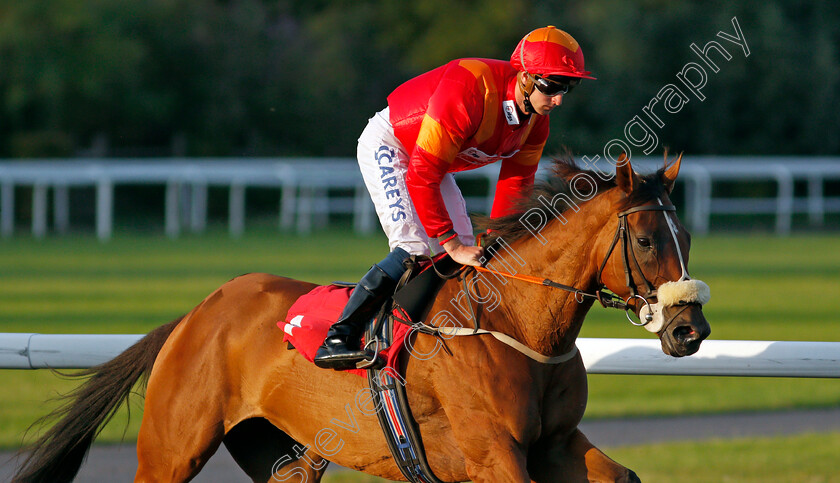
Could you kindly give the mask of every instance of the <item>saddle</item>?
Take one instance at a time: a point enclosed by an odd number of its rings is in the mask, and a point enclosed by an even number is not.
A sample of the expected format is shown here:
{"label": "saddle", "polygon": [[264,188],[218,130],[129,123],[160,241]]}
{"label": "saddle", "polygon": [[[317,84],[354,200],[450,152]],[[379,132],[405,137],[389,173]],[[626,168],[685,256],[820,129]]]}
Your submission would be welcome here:
{"label": "saddle", "polygon": [[[364,369],[380,369],[384,366],[398,367],[396,357],[403,346],[402,341],[411,330],[412,321],[421,321],[426,316],[437,293],[447,278],[459,275],[461,266],[445,255],[434,258],[413,256],[406,260],[407,270],[398,282],[393,296],[387,300],[365,327],[363,345],[376,350],[372,352],[379,356],[359,363],[359,370],[348,370],[361,376],[365,375]],[[329,328],[340,316],[356,283],[334,282],[329,285],[319,286],[298,298],[288,311],[285,319],[276,323],[285,333],[284,340],[290,349],[295,349],[308,360],[312,361],[318,348],[323,342]],[[391,317],[402,323],[385,327],[385,322]]]}
{"label": "saddle", "polygon": [[[400,358],[404,356],[405,338],[410,336],[413,322],[425,319],[437,294],[445,282],[461,273],[463,267],[444,254],[437,257],[413,256],[406,260],[407,270],[398,283],[394,293],[367,325],[362,345],[373,349],[376,356],[347,371],[367,377],[378,419],[393,457],[403,475],[411,482],[440,483],[431,470],[426,459],[422,439],[410,409],[404,379],[400,373]],[[337,282],[326,286],[320,286],[299,298],[289,310],[285,321],[277,322],[286,334],[283,339],[311,362],[330,325],[338,318],[355,284]]]}

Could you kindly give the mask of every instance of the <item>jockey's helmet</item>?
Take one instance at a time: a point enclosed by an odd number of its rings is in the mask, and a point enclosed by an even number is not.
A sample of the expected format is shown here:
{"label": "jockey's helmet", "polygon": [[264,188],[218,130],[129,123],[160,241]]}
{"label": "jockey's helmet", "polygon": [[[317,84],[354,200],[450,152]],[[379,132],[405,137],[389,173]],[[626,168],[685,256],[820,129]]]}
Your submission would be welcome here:
{"label": "jockey's helmet", "polygon": [[511,63],[517,70],[526,72],[531,75],[546,76],[559,76],[592,79],[596,79],[590,76],[591,72],[584,70],[584,56],[578,43],[571,35],[553,26],[548,26],[536,29],[524,36],[515,49],[511,57]]}

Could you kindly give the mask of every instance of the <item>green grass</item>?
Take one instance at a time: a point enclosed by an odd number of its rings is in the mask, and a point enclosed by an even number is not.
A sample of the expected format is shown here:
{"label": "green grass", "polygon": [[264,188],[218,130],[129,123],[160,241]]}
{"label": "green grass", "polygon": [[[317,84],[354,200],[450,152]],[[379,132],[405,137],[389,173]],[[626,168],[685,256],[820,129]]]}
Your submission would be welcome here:
{"label": "green grass", "polygon": [[840,483],[837,460],[837,452],[840,447],[840,433],[828,433],[769,438],[750,438],[696,442],[667,443],[620,448],[605,448],[605,452],[613,459],[634,470],[643,482],[670,483],[763,483],[768,482],[801,483]]}
{"label": "green grass", "polygon": [[321,481],[323,483],[378,483],[391,481],[358,472],[341,471],[341,472],[328,473]]}
{"label": "green grass", "polygon": [[[704,312],[712,328],[712,339],[840,341],[840,238],[825,235],[782,238],[767,236],[715,236],[693,240],[689,269],[693,276],[707,282],[712,290],[712,298]],[[661,376],[631,376],[591,375],[587,417],[689,413],[840,405],[840,380],[828,380]],[[595,308],[588,315],[581,337],[607,337],[648,338],[653,336],[642,329],[632,326],[613,311]]]}
{"label": "green grass", "polygon": [[[89,238],[68,238],[37,241],[17,239],[0,243],[0,313],[0,330],[8,332],[29,331],[48,333],[79,332],[106,333],[145,332],[188,311],[212,291],[233,277],[250,272],[268,272],[323,283],[338,279],[358,279],[369,266],[387,253],[387,243],[379,238],[349,238],[343,234],[327,237],[305,238],[274,234],[231,240],[221,234],[175,240],[153,237],[119,237],[105,244]],[[350,249],[339,248],[346,243]]]}
{"label": "green grass", "polygon": [[[0,326],[0,332],[78,333],[144,333],[187,312],[221,284],[238,275],[250,272],[269,272],[320,283],[336,280],[358,280],[374,261],[387,254],[387,242],[381,237],[357,238],[342,232],[313,238],[282,235],[274,231],[231,241],[223,232],[200,237],[187,237],[175,240],[152,236],[119,236],[107,244],[88,237],[73,237],[39,240],[17,238],[0,242]],[[76,386],[77,382],[59,377],[46,370],[0,370],[0,447],[18,446],[27,427],[55,407],[55,398]],[[131,422],[126,430],[127,413],[123,409],[102,432],[98,442],[115,442],[136,437],[142,411],[142,398],[134,396]]]}
{"label": "green grass", "polygon": [[[840,433],[768,438],[752,438],[670,443],[603,449],[611,458],[634,470],[643,482],[666,483],[840,483],[840,474],[837,470],[837,450],[840,446]],[[389,481],[355,472],[331,473],[321,481],[325,483],[375,483]]]}
{"label": "green grass", "polygon": [[[79,333],[143,333],[182,314],[231,277],[247,272],[264,271],[321,283],[333,280],[356,280],[388,250],[383,237],[356,237],[344,232],[329,232],[311,237],[290,236],[266,229],[252,231],[241,240],[231,240],[222,232],[171,240],[151,235],[121,234],[105,245],[89,237],[52,238],[39,241],[21,237],[0,242],[0,332]],[[738,235],[694,239],[690,265],[692,274],[712,286],[712,302],[704,309],[713,329],[712,339],[840,340],[840,242],[832,236],[796,236],[788,238]],[[630,415],[671,414],[840,405],[840,381],[698,377],[591,375],[588,418]],[[17,446],[26,427],[54,406],[46,400],[76,385],[45,371],[22,371],[0,370],[0,446]],[[581,336],[647,338],[653,335],[626,322],[622,312],[593,308]],[[102,441],[120,441],[126,419],[123,412],[103,431]],[[136,416],[126,435],[133,439],[139,420]],[[138,396],[135,416],[143,402]]]}

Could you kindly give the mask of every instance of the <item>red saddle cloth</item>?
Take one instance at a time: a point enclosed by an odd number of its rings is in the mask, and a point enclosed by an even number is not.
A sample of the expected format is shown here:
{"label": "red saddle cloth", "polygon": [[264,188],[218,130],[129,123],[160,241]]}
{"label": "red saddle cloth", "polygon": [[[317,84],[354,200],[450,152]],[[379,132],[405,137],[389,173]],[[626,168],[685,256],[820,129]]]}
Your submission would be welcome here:
{"label": "red saddle cloth", "polygon": [[[285,319],[276,324],[285,332],[283,342],[290,342],[309,362],[313,361],[316,352],[325,339],[329,328],[339,317],[349,298],[352,288],[342,287],[334,285],[326,285],[317,287],[308,293],[300,297],[290,308]],[[391,346],[387,349],[380,352],[381,356],[386,358],[388,367],[398,368],[397,359],[402,348],[404,340],[410,329],[407,325],[399,323],[394,326]],[[361,376],[366,376],[366,371],[362,369],[350,369],[345,372],[351,372]]]}

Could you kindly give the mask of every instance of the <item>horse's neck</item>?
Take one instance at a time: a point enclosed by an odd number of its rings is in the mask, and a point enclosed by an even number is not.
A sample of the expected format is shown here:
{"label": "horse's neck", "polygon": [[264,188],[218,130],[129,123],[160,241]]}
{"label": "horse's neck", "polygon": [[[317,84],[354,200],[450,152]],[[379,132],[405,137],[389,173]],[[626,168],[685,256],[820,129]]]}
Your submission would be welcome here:
{"label": "horse's neck", "polygon": [[[507,266],[516,268],[519,273],[548,279],[592,293],[597,287],[597,273],[600,261],[593,256],[594,251],[603,242],[611,212],[606,197],[600,197],[580,206],[580,212],[566,212],[565,223],[558,219],[547,226],[541,233],[547,242],[543,244],[537,237],[527,236],[512,244],[511,249],[526,264],[518,267],[508,254]],[[573,293],[540,285],[513,280],[503,283],[491,276],[486,276],[488,281],[498,288],[499,298],[498,306],[492,311],[484,310],[482,323],[509,334],[542,354],[555,356],[570,351],[579,332],[584,318],[593,303],[588,299],[579,304]]]}

